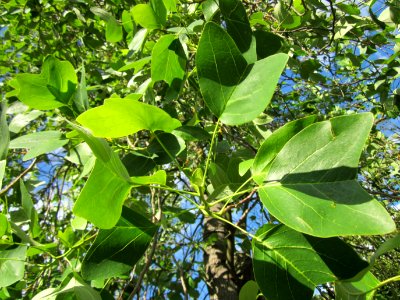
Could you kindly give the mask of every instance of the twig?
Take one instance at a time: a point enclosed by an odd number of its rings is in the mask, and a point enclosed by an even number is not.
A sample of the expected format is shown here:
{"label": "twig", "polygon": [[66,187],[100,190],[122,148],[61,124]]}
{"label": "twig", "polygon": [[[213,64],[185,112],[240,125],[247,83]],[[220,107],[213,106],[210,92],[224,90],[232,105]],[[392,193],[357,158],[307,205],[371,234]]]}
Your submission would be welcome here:
{"label": "twig", "polygon": [[236,208],[240,205],[245,203],[251,200],[252,197],[255,192],[255,190],[252,190],[250,194],[243,199],[241,200],[237,203],[232,204],[226,207],[225,212],[226,212],[234,208]]}
{"label": "twig", "polygon": [[5,193],[10,189],[23,177],[33,168],[36,162],[36,157],[29,166],[20,174],[5,187],[1,190],[0,191],[0,195],[4,194]]}

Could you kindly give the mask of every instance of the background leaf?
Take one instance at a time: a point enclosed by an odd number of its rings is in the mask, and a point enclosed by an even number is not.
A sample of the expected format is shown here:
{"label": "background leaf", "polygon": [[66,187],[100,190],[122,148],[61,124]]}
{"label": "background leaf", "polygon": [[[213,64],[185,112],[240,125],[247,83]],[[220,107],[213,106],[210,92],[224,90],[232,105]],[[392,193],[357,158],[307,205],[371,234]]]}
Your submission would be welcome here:
{"label": "background leaf", "polygon": [[136,212],[124,206],[121,218],[118,223],[114,228],[107,230],[101,230],[95,240],[84,259],[82,266],[82,273],[84,277],[89,280],[98,279],[104,279],[122,275],[130,271],[137,261],[141,258],[157,230],[158,227]]}
{"label": "background leaf", "polygon": [[25,263],[26,254],[27,246],[19,246],[15,248],[10,250],[0,250],[0,272],[3,276],[0,276],[0,287],[6,287],[22,279],[24,275]]}

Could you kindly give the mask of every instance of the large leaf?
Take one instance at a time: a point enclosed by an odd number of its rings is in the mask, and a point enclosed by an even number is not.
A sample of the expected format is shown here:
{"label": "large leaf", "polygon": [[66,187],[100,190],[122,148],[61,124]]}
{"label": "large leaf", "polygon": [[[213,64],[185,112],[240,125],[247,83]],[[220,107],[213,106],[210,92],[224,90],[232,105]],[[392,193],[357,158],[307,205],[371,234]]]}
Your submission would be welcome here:
{"label": "large leaf", "polygon": [[339,279],[344,279],[351,278],[368,265],[368,263],[360,259],[357,253],[348,245],[338,238],[333,238],[323,239],[303,234],[289,228],[283,225],[277,225],[267,224],[258,230],[256,236],[258,238],[253,240],[253,262],[255,277],[260,289],[267,298],[273,300],[289,299],[293,300],[297,299],[302,300],[312,298],[315,287],[323,283],[335,281]]}
{"label": "large leaf", "polygon": [[5,287],[10,285],[22,279],[24,275],[25,262],[27,246],[20,246],[10,250],[6,250],[0,251],[0,287]]}
{"label": "large leaf", "polygon": [[[339,235],[350,235],[385,234],[395,230],[395,225],[392,219],[383,206],[362,189],[356,180],[358,161],[366,139],[373,122],[372,114],[367,113],[332,118],[328,121],[321,122],[310,125],[295,135],[280,149],[263,180],[264,182],[259,190],[260,198],[270,213],[283,223],[299,231],[321,237],[327,237]],[[263,166],[262,157],[257,157],[258,165]],[[286,130],[282,130],[282,135],[285,140]],[[271,159],[266,153],[266,160]]]}
{"label": "large leaf", "polygon": [[87,280],[104,279],[122,275],[129,272],[138,260],[141,258],[158,228],[159,227],[155,225],[141,215],[126,207],[124,207],[122,215],[118,223],[114,228],[107,230],[100,230],[96,239],[86,255],[82,264],[82,274]]}
{"label": "large leaf", "polygon": [[46,153],[50,152],[62,147],[69,141],[62,138],[62,133],[57,131],[43,131],[41,132],[37,132],[21,136],[11,141],[9,147],[13,149],[23,148],[28,150],[23,159],[25,161]]}
{"label": "large leaf", "polygon": [[240,0],[223,0],[219,2],[219,7],[222,14],[224,18],[228,32],[235,42],[237,46],[242,53],[248,50],[252,41],[252,32],[245,8]]}
{"label": "large leaf", "polygon": [[339,281],[335,283],[335,295],[337,300],[373,300],[376,289],[380,283],[378,279],[371,273],[367,272],[362,278],[356,281]]}
{"label": "large leaf", "polygon": [[164,111],[157,107],[134,100],[117,98],[110,98],[105,100],[104,105],[91,109],[78,116],[77,121],[91,130],[94,136],[103,137],[120,137],[132,134],[144,129],[153,131],[160,130],[169,132],[182,125],[179,121],[171,117]]}
{"label": "large leaf", "polygon": [[73,66],[67,61],[61,61],[52,56],[48,56],[43,63],[41,74],[18,74],[16,77],[18,83],[17,86],[17,96],[20,101],[33,108],[44,110],[56,108],[67,104],[75,90],[77,83],[77,78]]}
{"label": "large leaf", "polygon": [[117,175],[109,168],[101,160],[97,159],[93,170],[73,207],[74,214],[84,218],[91,222],[98,227],[106,229],[113,227],[117,222],[121,214],[123,202],[124,202],[132,186],[130,182]]}
{"label": "large leaf", "polygon": [[274,92],[276,85],[288,59],[287,54],[279,54],[268,57],[249,66],[232,39],[226,31],[213,22],[208,22],[205,26],[200,40],[196,58],[196,62],[199,78],[199,82],[202,94],[205,102],[212,112],[224,123],[230,125],[239,125],[250,121],[256,118],[266,107],[269,103]]}
{"label": "large leaf", "polygon": [[152,51],[151,76],[153,81],[164,80],[171,87],[174,80],[181,80],[184,78],[186,65],[186,59],[185,54],[180,41],[175,35],[163,35],[157,42]]}

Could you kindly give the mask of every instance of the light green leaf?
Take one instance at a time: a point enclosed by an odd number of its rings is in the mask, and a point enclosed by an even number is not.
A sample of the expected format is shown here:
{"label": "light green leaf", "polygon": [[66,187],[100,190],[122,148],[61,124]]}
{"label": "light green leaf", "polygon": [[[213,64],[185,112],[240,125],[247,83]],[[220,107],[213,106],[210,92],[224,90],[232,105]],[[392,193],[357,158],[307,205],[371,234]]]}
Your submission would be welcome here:
{"label": "light green leaf", "polygon": [[143,255],[158,228],[158,227],[136,212],[124,206],[121,218],[118,223],[114,228],[107,230],[101,229],[93,244],[90,248],[82,264],[82,274],[84,278],[89,280],[104,279],[123,275],[129,272],[136,263]]}
{"label": "light green leaf", "polygon": [[152,7],[148,4],[137,4],[131,9],[131,13],[136,23],[147,29],[156,29],[161,28],[161,25],[155,12]]}
{"label": "light green leaf", "polygon": [[4,177],[5,173],[6,165],[6,160],[0,160],[0,190],[2,187],[2,181]]}
{"label": "light green leaf", "polygon": [[122,25],[127,33],[132,33],[134,30],[134,25],[132,19],[132,15],[129,11],[125,10],[122,13],[121,19],[122,21]]}
{"label": "light green leaf", "polygon": [[9,125],[9,130],[14,133],[18,133],[32,121],[36,119],[44,113],[44,112],[37,110],[33,110],[26,113],[17,114],[11,121]]}
{"label": "light green leaf", "polygon": [[162,25],[163,26],[165,26],[167,17],[167,10],[164,4],[164,1],[156,0],[150,0],[150,3],[153,10],[156,16],[158,23]]}
{"label": "light green leaf", "polygon": [[1,103],[0,122],[0,141],[1,139],[0,148],[0,160],[5,160],[7,156],[10,139],[9,128],[7,122],[7,118],[6,113],[7,109],[7,105],[6,101],[2,101]]}
{"label": "light green leaf", "polygon": [[[356,180],[358,161],[373,121],[372,113],[364,113],[333,118],[327,121],[317,123],[310,125],[293,136],[279,151],[269,168],[267,174],[263,176],[265,185],[259,191],[260,198],[270,213],[283,223],[299,231],[321,237],[327,237],[341,235],[352,235],[385,234],[395,230],[395,225],[392,219],[383,206],[363,190]],[[257,166],[262,169],[270,162],[270,156],[266,153],[266,165],[260,156],[256,157]],[[286,130],[282,130],[282,138],[287,141]],[[278,135],[273,139],[279,139]]]}
{"label": "light green leaf", "polygon": [[186,63],[186,59],[185,54],[179,39],[174,35],[163,35],[158,41],[154,47],[152,51],[151,76],[153,81],[164,80],[171,87],[173,80],[182,80],[185,75]]}
{"label": "light green leaf", "polygon": [[123,36],[122,27],[120,23],[113,17],[110,17],[106,24],[106,41],[112,43],[116,43],[122,40]]}
{"label": "light green leaf", "polygon": [[10,228],[7,217],[2,213],[0,213],[0,238],[4,237],[2,236],[6,234],[7,234]]}
{"label": "light green leaf", "polygon": [[373,300],[375,295],[376,289],[380,283],[379,281],[372,273],[368,272],[361,279],[357,281],[339,281],[335,283],[335,295],[337,300]]}
{"label": "light green leaf", "polygon": [[27,246],[20,246],[11,250],[4,250],[0,251],[0,287],[6,287],[22,279],[24,275],[25,263],[26,254]]}
{"label": "light green leaf", "polygon": [[67,104],[75,90],[77,83],[77,78],[73,66],[67,61],[61,61],[51,56],[47,56],[43,64],[41,74],[18,74],[16,77],[19,89],[17,96],[20,101],[33,108],[44,110],[53,109]]}
{"label": "light green leaf", "polygon": [[129,42],[128,48],[134,53],[135,53],[142,49],[143,44],[147,36],[148,30],[143,28],[139,30],[138,30],[130,43]]}
{"label": "light green leaf", "polygon": [[378,257],[392,250],[396,249],[400,249],[400,234],[397,234],[397,235],[385,241],[377,250],[371,258],[370,260],[370,264],[371,266],[374,265],[375,262]]}
{"label": "light green leaf", "polygon": [[145,129],[152,131],[160,130],[170,132],[181,125],[179,121],[169,116],[166,112],[159,108],[151,105],[129,99],[113,98],[105,99],[104,105],[91,109],[78,116],[77,121],[92,131],[94,136],[103,137],[120,137],[129,135]]}
{"label": "light green leaf", "polygon": [[121,72],[132,69],[134,69],[134,74],[143,69],[144,66],[151,61],[151,56],[148,56],[138,60],[131,63],[129,63],[119,69],[118,71]]}
{"label": "light green leaf", "polygon": [[99,160],[113,173],[122,179],[129,182],[130,178],[128,172],[118,156],[111,148],[108,144],[104,139],[97,138],[90,134],[87,130],[82,127],[72,123],[69,124],[76,130],[89,146],[98,160]]}
{"label": "light green leaf", "polygon": [[256,300],[258,295],[258,292],[259,288],[256,282],[252,280],[249,280],[244,284],[240,290],[239,295],[239,300]]}
{"label": "light green leaf", "polygon": [[23,148],[28,149],[28,151],[23,159],[25,161],[46,153],[53,151],[65,145],[69,141],[62,138],[62,133],[57,131],[42,131],[24,135],[15,139],[10,142],[10,148],[13,149]]}
{"label": "light green leaf", "polygon": [[277,54],[266,58],[248,66],[248,64],[231,38],[221,27],[214,23],[208,22],[205,26],[199,44],[196,60],[199,78],[199,82],[202,94],[207,105],[214,114],[224,123],[230,125],[239,125],[250,121],[256,118],[266,107],[269,103],[274,92],[275,87],[284,68],[288,58],[287,54]]}
{"label": "light green leaf", "polygon": [[[258,174],[263,172],[267,172],[267,168],[276,156],[282,149],[287,142],[295,135],[302,130],[316,121],[316,116],[310,116],[305,118],[286,123],[286,124],[272,133],[263,143],[259,149],[255,158],[253,166],[253,174],[257,175]],[[263,178],[261,178],[261,182],[258,183],[261,184]]]}
{"label": "light green leaf", "polygon": [[132,186],[130,182],[119,176],[109,168],[99,159],[97,159],[93,170],[81,192],[73,208],[74,214],[91,222],[97,227],[106,229],[111,228],[116,224],[121,214],[123,204]]}
{"label": "light green leaf", "polygon": [[152,175],[150,176],[137,176],[131,177],[133,184],[142,185],[148,185],[153,184],[166,185],[166,181],[167,177],[166,172],[163,170],[159,170]]}
{"label": "light green leaf", "polygon": [[366,267],[368,263],[360,259],[357,253],[348,245],[338,238],[331,238],[323,239],[306,235],[291,229],[283,225],[276,225],[268,224],[260,228],[256,234],[257,238],[253,240],[253,262],[255,278],[263,294],[269,299],[279,300],[282,299],[291,299],[296,300],[311,299],[316,286],[328,282],[336,281],[338,279],[346,279],[354,277],[357,273]]}

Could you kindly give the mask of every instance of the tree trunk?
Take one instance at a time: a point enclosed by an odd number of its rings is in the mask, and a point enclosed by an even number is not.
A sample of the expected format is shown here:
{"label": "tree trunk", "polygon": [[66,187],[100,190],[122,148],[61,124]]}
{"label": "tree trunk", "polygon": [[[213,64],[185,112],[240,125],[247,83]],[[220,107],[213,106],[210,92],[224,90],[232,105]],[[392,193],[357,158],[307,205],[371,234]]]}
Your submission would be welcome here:
{"label": "tree trunk", "polygon": [[[204,240],[207,244],[204,251],[204,261],[206,276],[206,281],[210,297],[211,300],[238,300],[239,288],[237,284],[237,278],[234,265],[234,229],[229,224],[210,217],[205,217],[204,222],[204,227],[203,236]],[[219,211],[222,207],[222,203],[212,207],[211,210],[215,212]]]}

